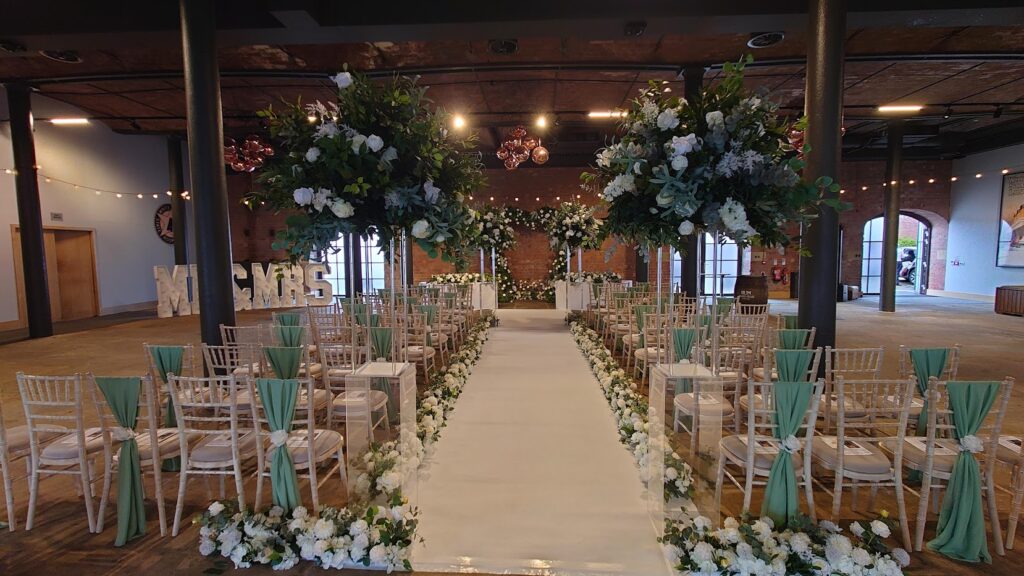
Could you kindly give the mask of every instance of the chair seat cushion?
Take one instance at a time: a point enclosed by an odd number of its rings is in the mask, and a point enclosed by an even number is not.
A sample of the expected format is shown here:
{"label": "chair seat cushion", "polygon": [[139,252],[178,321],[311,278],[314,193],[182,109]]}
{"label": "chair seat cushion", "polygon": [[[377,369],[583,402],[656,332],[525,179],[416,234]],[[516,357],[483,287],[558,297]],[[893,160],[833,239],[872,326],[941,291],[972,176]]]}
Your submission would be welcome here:
{"label": "chair seat cushion", "polygon": [[[699,404],[701,415],[728,417],[734,413],[734,409],[731,403],[720,394],[702,393]],[[680,411],[689,414],[694,414],[696,409],[695,404],[696,401],[694,393],[681,393],[674,397],[673,406]]]}
{"label": "chair seat cushion", "polygon": [[[314,461],[319,462],[332,455],[336,454],[343,445],[343,438],[341,434],[332,430],[316,429],[314,433]],[[309,460],[308,439],[308,430],[295,430],[290,436],[288,441],[289,451],[294,464],[298,466],[305,466]]]}
{"label": "chair seat cushion", "polygon": [[240,366],[232,370],[232,375],[244,375],[248,374],[256,377],[260,376],[261,370],[261,366],[259,362],[257,362],[247,365]]}
{"label": "chair seat cushion", "polygon": [[[748,395],[744,395],[740,397],[738,404],[743,412],[749,412],[751,409],[751,404]],[[755,394],[754,397],[753,410],[764,410],[765,408],[764,402],[760,394]]]}
{"label": "chair seat cushion", "polygon": [[641,334],[631,334],[624,339],[633,347],[639,346],[641,339]]}
{"label": "chair seat cushion", "polygon": [[299,371],[299,377],[304,377],[317,378],[321,375],[322,371],[322,365],[319,363],[313,363],[311,362],[308,367],[308,374],[307,371],[307,366],[305,365],[300,366]]}
{"label": "chair seat cushion", "polygon": [[[29,451],[30,447],[29,429],[27,425],[21,425],[6,429],[6,440],[9,454],[12,455]],[[37,430],[37,438],[40,443],[44,445],[51,440],[66,434],[67,427],[61,427],[66,431],[62,432],[47,430]]]}
{"label": "chair seat cushion", "polygon": [[[333,398],[327,390],[318,388],[314,388],[313,393],[313,404],[314,410],[322,409],[331,404]],[[308,391],[304,388],[299,390],[299,397],[297,403],[297,408],[305,408],[308,404]]]}
{"label": "chair seat cushion", "polygon": [[[205,435],[189,452],[189,459],[199,463],[230,462],[233,458],[232,453],[231,436],[229,430],[213,434]],[[257,434],[254,430],[238,434],[238,445],[240,457],[243,457],[255,451],[256,447]]]}
{"label": "chair seat cushion", "polygon": [[[959,452],[959,445],[956,441],[948,439],[937,439],[933,460],[933,470],[937,472],[947,474],[951,473],[957,456]],[[926,441],[924,437],[909,437],[904,440],[903,453],[903,460],[906,467],[923,472],[926,465]],[[895,446],[896,439],[882,440],[881,446],[887,451],[893,454]]]}
{"label": "chair seat cushion", "polygon": [[628,334],[632,332],[632,327],[628,324],[619,323],[611,326],[611,331],[618,335]]}
{"label": "chair seat cushion", "polygon": [[[765,368],[761,367],[755,367],[752,371],[752,378],[757,381],[764,382],[769,380],[765,380]],[[778,379],[778,372],[774,368],[771,372],[771,380],[774,381]]]}
{"label": "chair seat cushion", "polygon": [[407,351],[410,359],[413,360],[428,359],[434,357],[437,351],[433,347],[427,346],[408,346]]}
{"label": "chair seat cushion", "polygon": [[[864,418],[867,414],[866,409],[863,404],[852,398],[844,397],[844,415],[848,418]],[[819,405],[821,411],[827,410],[834,415],[838,415],[839,403],[838,395],[834,394],[822,394]]]}
{"label": "chair seat cushion", "polygon": [[[720,445],[731,457],[745,464],[747,463],[748,449],[745,436],[730,435],[722,438]],[[766,474],[771,467],[776,456],[775,452],[767,452],[755,449],[754,458],[754,465],[756,470],[762,470]],[[791,456],[793,460],[794,468],[798,471],[802,470],[802,460],[798,453],[793,453]],[[765,438],[758,438],[759,441],[768,441],[771,439]]]}
{"label": "chair seat cushion", "polygon": [[[867,474],[888,475],[891,471],[891,462],[889,458],[875,443],[864,441],[859,441],[855,438],[846,438],[848,446],[843,455],[843,470],[858,474]],[[833,436],[815,436],[812,442],[812,456],[826,468],[835,471],[839,464],[839,450],[833,446],[837,443],[837,438]],[[860,454],[856,453],[866,449],[870,454]],[[855,447],[850,443],[856,443]]]}
{"label": "chair seat cushion", "polygon": [[364,391],[345,391],[338,394],[333,401],[333,409],[335,413],[346,414],[346,413],[359,414],[365,414],[368,404],[371,411],[377,411],[387,406],[388,398],[385,392],[378,390],[369,390],[369,396],[368,400]]}
{"label": "chair seat cushion", "polygon": [[1001,462],[1016,465],[1019,461],[1021,457],[1021,451],[1020,446],[1022,442],[1021,438],[1018,436],[1001,435],[997,451],[997,459]]}
{"label": "chair seat cushion", "polygon": [[[659,348],[655,347],[645,347],[634,351],[634,355],[637,359],[645,361],[656,360],[659,358]],[[660,357],[663,361],[668,362],[669,352],[664,349],[660,349]]]}
{"label": "chair seat cushion", "polygon": [[[72,432],[55,439],[40,452],[41,459],[52,460],[74,460],[78,458],[78,436],[76,432]],[[86,454],[91,454],[103,449],[104,443],[102,428],[94,427],[84,430]]]}
{"label": "chair seat cushion", "polygon": [[[157,431],[157,437],[158,453],[161,459],[178,456],[180,452],[179,432],[177,428],[159,428]],[[139,453],[140,460],[144,461],[152,459],[151,440],[150,435],[148,431],[141,431],[136,437]],[[188,441],[191,443],[201,436],[199,433],[189,433]]]}

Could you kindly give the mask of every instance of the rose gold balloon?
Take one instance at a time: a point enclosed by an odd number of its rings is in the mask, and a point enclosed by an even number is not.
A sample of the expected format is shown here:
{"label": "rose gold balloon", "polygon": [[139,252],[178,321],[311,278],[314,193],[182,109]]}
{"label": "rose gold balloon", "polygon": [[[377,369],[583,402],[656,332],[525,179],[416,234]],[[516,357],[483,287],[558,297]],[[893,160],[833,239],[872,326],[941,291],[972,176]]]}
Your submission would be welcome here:
{"label": "rose gold balloon", "polygon": [[542,165],[546,163],[549,159],[549,151],[544,147],[539,145],[532,150],[532,160],[537,164]]}
{"label": "rose gold balloon", "polygon": [[512,150],[513,154],[518,157],[523,156],[529,156],[529,149],[521,144],[517,146]]}
{"label": "rose gold balloon", "polygon": [[237,172],[241,172],[245,170],[246,167],[244,163],[240,162],[235,162],[230,165],[233,170]]}
{"label": "rose gold balloon", "polygon": [[527,149],[532,150],[536,147],[539,143],[536,138],[529,136],[522,139],[522,145],[526,147]]}
{"label": "rose gold balloon", "polygon": [[263,157],[258,156],[254,158],[253,158],[250,163],[255,168],[260,168],[264,165],[264,161]]}
{"label": "rose gold balloon", "polygon": [[269,157],[273,157],[275,153],[274,149],[270,146],[265,146],[263,149],[263,155]]}
{"label": "rose gold balloon", "polygon": [[522,139],[527,133],[526,127],[520,125],[513,128],[511,132],[512,136],[517,139]]}
{"label": "rose gold balloon", "polygon": [[506,169],[511,170],[515,169],[518,165],[514,157],[509,157],[504,160],[504,165]]}
{"label": "rose gold balloon", "polygon": [[497,150],[496,154],[499,159],[504,160],[510,156],[510,152],[506,147],[501,147]]}
{"label": "rose gold balloon", "polygon": [[502,147],[510,151],[514,149],[515,148],[517,144],[515,140],[513,139],[508,139],[503,142]]}

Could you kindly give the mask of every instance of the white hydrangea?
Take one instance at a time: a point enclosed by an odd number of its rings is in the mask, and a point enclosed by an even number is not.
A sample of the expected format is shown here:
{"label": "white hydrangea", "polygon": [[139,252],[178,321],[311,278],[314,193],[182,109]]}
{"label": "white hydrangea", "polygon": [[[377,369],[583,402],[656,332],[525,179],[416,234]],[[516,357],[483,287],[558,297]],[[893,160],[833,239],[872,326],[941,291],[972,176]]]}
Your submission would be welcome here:
{"label": "white hydrangea", "polygon": [[678,112],[672,108],[667,108],[657,115],[657,125],[660,130],[665,131],[673,129],[679,125],[680,121],[678,117]]}
{"label": "white hydrangea", "polygon": [[310,147],[305,154],[305,158],[307,162],[313,163],[320,157],[321,153],[320,149],[317,147]]}

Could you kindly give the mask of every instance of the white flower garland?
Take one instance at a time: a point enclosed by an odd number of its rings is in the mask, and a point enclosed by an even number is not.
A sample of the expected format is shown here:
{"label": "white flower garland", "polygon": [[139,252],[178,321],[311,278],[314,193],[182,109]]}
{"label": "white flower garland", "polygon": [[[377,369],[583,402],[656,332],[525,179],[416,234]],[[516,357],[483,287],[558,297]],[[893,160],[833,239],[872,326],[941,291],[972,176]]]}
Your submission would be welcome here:
{"label": "white flower garland", "polygon": [[236,568],[246,568],[255,564],[272,566],[276,571],[294,568],[300,559],[312,561],[319,567],[340,569],[358,566],[388,570],[413,570],[409,559],[410,549],[416,538],[417,511],[409,506],[401,491],[402,482],[419,468],[425,457],[429,456],[470,374],[471,367],[478,361],[487,338],[488,319],[484,318],[469,330],[464,346],[452,355],[448,366],[434,375],[417,411],[417,435],[372,446],[361,458],[364,470],[354,481],[355,502],[343,509],[324,507],[317,516],[310,516],[305,508],[299,507],[287,514],[276,505],[265,513],[239,512],[235,501],[215,501],[193,522],[200,524],[199,552],[204,556],[218,554],[230,559]]}

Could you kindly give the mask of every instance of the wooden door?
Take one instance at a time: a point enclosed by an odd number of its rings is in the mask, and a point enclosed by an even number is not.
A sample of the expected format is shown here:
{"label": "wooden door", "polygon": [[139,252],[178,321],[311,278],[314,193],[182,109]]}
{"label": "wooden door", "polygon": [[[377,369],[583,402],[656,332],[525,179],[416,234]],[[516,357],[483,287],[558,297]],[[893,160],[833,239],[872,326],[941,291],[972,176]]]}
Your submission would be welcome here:
{"label": "wooden door", "polygon": [[[62,320],[70,320],[94,317],[98,314],[94,257],[92,232],[75,230],[55,230],[55,254],[60,307]],[[55,296],[51,287],[51,299]]]}
{"label": "wooden door", "polygon": [[[54,321],[86,318],[98,315],[98,293],[92,231],[57,229],[44,229],[44,247],[46,259],[47,279],[50,295],[51,316]],[[19,312],[19,323],[23,326],[27,324],[27,309],[23,276],[21,246],[19,229],[15,226],[12,231],[12,243]]]}

